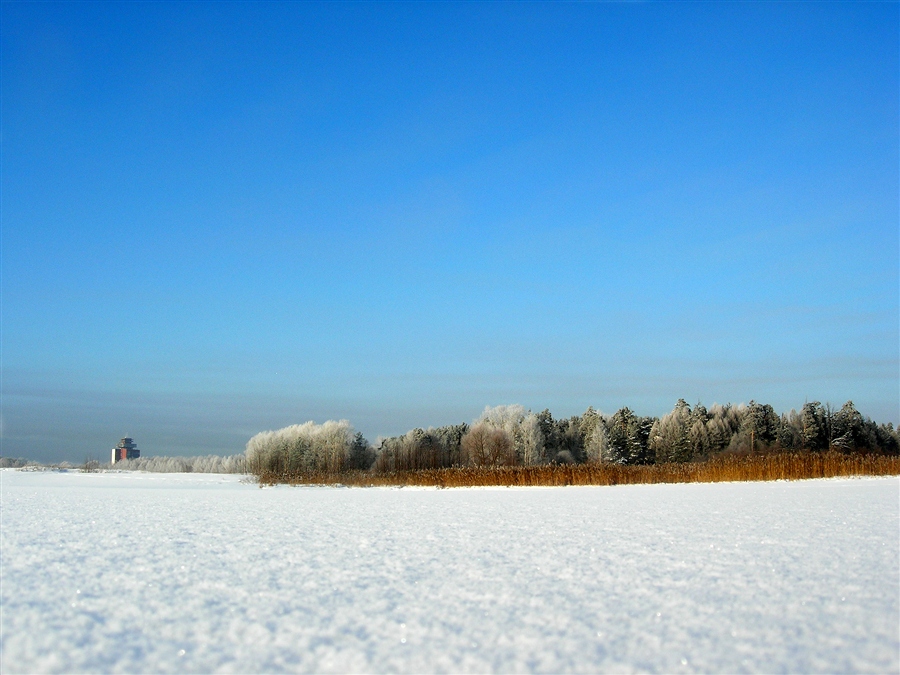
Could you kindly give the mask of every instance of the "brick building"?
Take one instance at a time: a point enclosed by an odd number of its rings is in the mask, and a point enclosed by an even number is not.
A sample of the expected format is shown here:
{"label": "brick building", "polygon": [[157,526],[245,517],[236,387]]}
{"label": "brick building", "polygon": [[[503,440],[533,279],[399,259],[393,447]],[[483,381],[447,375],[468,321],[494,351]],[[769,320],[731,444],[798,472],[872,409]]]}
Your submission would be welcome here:
{"label": "brick building", "polygon": [[111,461],[113,464],[124,459],[135,459],[140,457],[140,451],[130,437],[126,437],[121,439],[118,445],[112,449],[112,456]]}

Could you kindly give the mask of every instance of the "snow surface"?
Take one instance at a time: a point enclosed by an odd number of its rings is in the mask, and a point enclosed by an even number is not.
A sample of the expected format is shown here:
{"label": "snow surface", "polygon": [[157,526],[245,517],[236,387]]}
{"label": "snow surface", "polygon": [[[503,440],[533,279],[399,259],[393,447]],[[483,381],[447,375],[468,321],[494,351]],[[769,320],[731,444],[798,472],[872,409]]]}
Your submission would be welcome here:
{"label": "snow surface", "polygon": [[236,476],[128,473],[90,474],[4,470],[0,472],[0,612],[0,668],[4,674],[31,672],[768,672],[898,672],[900,665],[900,483],[896,477],[792,482],[600,487],[465,489],[260,488]]}

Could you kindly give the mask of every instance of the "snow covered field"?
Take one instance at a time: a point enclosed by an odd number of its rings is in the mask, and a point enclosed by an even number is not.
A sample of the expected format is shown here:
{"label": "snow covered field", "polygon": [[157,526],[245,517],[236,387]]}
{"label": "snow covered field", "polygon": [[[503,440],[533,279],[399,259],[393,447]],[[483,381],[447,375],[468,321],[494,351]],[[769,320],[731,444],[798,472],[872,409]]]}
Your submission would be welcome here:
{"label": "snow covered field", "polygon": [[232,475],[90,474],[4,470],[0,472],[0,586],[1,672],[597,672],[898,672],[900,660],[900,479],[888,478],[762,483],[557,488],[425,489],[259,488]]}

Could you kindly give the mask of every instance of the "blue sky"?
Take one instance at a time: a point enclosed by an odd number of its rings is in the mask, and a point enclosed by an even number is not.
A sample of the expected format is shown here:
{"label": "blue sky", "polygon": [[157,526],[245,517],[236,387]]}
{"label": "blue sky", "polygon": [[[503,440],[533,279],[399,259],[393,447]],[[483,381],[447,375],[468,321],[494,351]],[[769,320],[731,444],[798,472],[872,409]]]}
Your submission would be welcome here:
{"label": "blue sky", "polygon": [[131,434],[146,454],[232,454],[258,431],[304,421],[347,418],[371,440],[413,428],[469,421],[487,405],[514,403],[568,417],[592,406],[610,414],[625,404],[642,414],[663,415],[680,397],[704,403],[762,401],[783,412],[813,399],[838,405],[849,399],[876,421],[900,422],[900,320],[898,3],[2,3],[2,455],[49,460],[104,457],[120,436]]}

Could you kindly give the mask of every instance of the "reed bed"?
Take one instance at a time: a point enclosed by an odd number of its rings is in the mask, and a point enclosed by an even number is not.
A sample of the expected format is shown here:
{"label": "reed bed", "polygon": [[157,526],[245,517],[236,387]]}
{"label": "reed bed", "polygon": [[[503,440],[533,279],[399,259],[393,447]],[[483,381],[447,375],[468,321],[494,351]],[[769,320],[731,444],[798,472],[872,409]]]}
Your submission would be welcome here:
{"label": "reed bed", "polygon": [[755,454],[747,455],[727,454],[699,462],[636,466],[602,464],[482,467],[459,467],[390,472],[295,473],[285,474],[264,473],[258,477],[260,485],[282,484],[301,485],[388,486],[424,486],[443,487],[607,485],[663,483],[793,480],[850,476],[900,475],[900,457],[868,454],[810,453]]}

